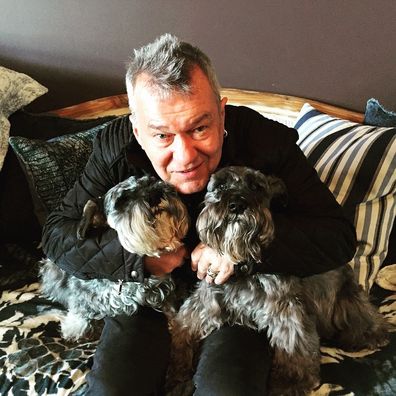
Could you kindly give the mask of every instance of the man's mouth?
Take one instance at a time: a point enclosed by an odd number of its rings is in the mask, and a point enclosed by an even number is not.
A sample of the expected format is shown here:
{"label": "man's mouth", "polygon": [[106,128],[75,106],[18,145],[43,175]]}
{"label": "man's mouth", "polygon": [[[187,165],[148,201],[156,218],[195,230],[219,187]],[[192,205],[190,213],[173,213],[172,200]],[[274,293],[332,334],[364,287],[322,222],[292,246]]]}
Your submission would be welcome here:
{"label": "man's mouth", "polygon": [[192,173],[198,169],[202,164],[203,163],[201,163],[196,166],[189,168],[185,170],[176,171],[175,173],[183,174],[187,174]]}

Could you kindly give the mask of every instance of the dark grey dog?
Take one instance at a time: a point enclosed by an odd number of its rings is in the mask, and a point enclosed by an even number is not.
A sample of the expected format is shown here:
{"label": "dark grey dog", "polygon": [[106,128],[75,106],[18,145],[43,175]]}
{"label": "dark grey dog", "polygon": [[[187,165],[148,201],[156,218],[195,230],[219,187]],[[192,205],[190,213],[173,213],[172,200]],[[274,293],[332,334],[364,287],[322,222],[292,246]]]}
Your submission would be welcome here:
{"label": "dark grey dog", "polygon": [[[189,226],[187,211],[173,187],[166,183],[152,177],[144,176],[140,178],[130,177],[109,190],[103,201],[104,214],[95,201],[88,201],[84,208],[84,214],[77,232],[80,238],[84,238],[94,224],[101,227],[107,225],[116,230],[121,244],[127,251],[141,255],[158,256],[163,252],[177,250],[181,245]],[[77,339],[84,335],[89,328],[90,320],[123,314],[132,315],[139,306],[148,306],[162,310],[172,310],[171,300],[175,286],[170,276],[162,277],[151,276],[143,282],[126,282],[122,284],[105,279],[83,280],[68,274],[49,260],[45,260],[40,270],[42,291],[44,295],[66,306],[69,311],[61,323],[62,334],[67,339]]]}
{"label": "dark grey dog", "polygon": [[[388,339],[388,325],[384,319],[370,303],[366,294],[355,280],[353,272],[349,264],[335,270],[303,279],[294,276],[257,274],[231,279],[223,285],[208,284],[200,281],[195,291],[184,303],[172,323],[173,349],[173,364],[169,373],[170,381],[183,381],[192,375],[194,363],[194,355],[201,339],[225,324],[246,326],[267,333],[273,350],[273,368],[271,378],[271,394],[282,395],[302,395],[307,393],[319,383],[320,363],[320,338],[333,340],[346,349],[374,348],[385,345]],[[197,221],[197,228],[201,241],[229,258],[235,264],[248,261],[259,262],[261,258],[261,250],[270,244],[276,232],[270,210],[270,202],[277,197],[282,199],[286,193],[284,184],[281,180],[244,167],[228,167],[220,170],[211,177],[205,198],[205,205]]]}

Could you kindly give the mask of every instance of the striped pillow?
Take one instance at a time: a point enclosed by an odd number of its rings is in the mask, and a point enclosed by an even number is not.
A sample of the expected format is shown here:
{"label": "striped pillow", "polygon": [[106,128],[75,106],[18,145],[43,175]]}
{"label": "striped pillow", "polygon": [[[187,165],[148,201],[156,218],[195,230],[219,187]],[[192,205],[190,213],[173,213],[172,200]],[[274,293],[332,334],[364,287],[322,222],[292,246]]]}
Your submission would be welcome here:
{"label": "striped pillow", "polygon": [[396,207],[396,128],[375,127],[356,123],[330,116],[315,109],[310,105],[306,103],[302,108],[297,119],[295,126],[299,134],[298,144],[310,162],[316,169],[320,178],[329,188],[337,200],[345,209],[346,213],[355,224],[358,241],[357,251],[350,263],[354,269],[360,283],[367,291],[371,288],[382,263],[387,254],[389,236],[395,219]]}

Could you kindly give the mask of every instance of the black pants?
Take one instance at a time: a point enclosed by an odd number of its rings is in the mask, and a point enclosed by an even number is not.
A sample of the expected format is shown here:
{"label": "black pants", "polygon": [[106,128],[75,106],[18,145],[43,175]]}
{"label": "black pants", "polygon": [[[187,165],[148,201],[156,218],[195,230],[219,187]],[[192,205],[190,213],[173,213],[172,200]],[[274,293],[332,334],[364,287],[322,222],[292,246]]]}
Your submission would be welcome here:
{"label": "black pants", "polygon": [[[105,319],[105,326],[95,356],[92,370],[87,377],[89,388],[88,394],[94,396],[133,395],[142,396],[151,395],[164,395],[163,388],[170,352],[170,337],[165,316],[150,309],[141,309],[139,313],[131,317],[123,316]],[[226,327],[214,332],[203,341],[200,358],[194,380],[196,396],[246,396],[265,395],[270,364],[269,346],[266,336],[245,328],[237,326],[235,327]]]}

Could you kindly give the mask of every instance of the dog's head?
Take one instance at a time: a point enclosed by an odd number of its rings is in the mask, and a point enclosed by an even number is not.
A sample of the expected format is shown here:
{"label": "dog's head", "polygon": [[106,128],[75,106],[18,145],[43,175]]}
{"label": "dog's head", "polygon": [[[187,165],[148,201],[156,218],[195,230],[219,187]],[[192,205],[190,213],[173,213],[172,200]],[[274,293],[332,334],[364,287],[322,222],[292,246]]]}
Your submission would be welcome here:
{"label": "dog's head", "polygon": [[187,210],[173,187],[164,181],[148,176],[138,178],[131,176],[108,191],[104,199],[104,210],[109,226],[117,231],[122,246],[129,251],[141,255],[158,256],[165,251],[173,251],[180,247],[187,232],[189,223]]}
{"label": "dog's head", "polygon": [[204,202],[204,207],[197,220],[197,230],[202,242],[223,254],[228,256],[230,260],[236,264],[243,261],[260,261],[262,248],[268,246],[274,237],[274,227],[270,210],[269,211],[271,201],[274,197],[285,196],[286,190],[284,183],[277,177],[265,175],[258,171],[247,167],[231,166],[221,169],[212,175],[208,184]]}

